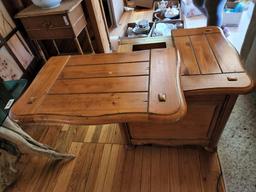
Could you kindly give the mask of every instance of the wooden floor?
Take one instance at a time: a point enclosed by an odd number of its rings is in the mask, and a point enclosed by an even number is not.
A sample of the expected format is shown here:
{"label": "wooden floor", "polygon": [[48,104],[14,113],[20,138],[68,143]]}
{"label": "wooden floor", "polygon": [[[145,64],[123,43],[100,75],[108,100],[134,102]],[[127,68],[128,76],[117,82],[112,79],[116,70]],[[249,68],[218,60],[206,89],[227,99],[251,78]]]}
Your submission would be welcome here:
{"label": "wooden floor", "polygon": [[116,192],[136,191],[147,192],[162,192],[166,191],[179,192],[208,192],[225,191],[217,154],[215,153],[209,153],[197,147],[168,147],[146,146],[137,147],[132,150],[126,150],[125,146],[121,138],[118,125],[88,126],[70,126],[66,125],[62,126],[35,126],[28,126],[25,130],[42,142],[55,147],[62,152],[66,151],[77,156],[75,159],[67,163],[53,161],[44,157],[33,157],[28,155],[21,158],[19,164],[20,171],[20,176],[17,182],[7,191],[20,192],[38,191],[49,192],[53,191],[60,192],[70,191],[105,192],[111,191]]}

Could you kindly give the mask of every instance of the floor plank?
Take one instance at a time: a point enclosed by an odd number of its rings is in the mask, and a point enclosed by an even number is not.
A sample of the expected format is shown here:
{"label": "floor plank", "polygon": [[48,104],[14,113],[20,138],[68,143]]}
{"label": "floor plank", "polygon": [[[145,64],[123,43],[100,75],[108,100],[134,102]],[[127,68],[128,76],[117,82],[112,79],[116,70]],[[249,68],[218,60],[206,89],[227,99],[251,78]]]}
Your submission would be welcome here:
{"label": "floor plank", "polygon": [[95,187],[93,191],[96,192],[100,191],[104,191],[104,187],[103,189],[106,173],[107,173],[107,169],[109,162],[110,155],[109,155],[111,151],[112,145],[108,144],[107,143],[104,147],[103,153],[100,165],[96,179]]}
{"label": "floor plank", "polygon": [[156,147],[152,147],[152,155],[151,172],[151,192],[159,192],[160,184],[160,180],[161,182],[160,177],[161,174],[160,169],[160,158],[161,152],[160,154],[161,150],[160,149]]}
{"label": "floor plank", "polygon": [[[57,182],[53,191],[55,192],[62,191],[67,191],[68,184],[69,182],[74,169],[75,165],[79,158],[75,158],[74,160],[66,164],[62,167],[62,170],[59,176],[58,177]],[[69,152],[75,155],[78,155],[82,147],[82,143],[74,143],[76,142],[72,143],[71,147]]]}
{"label": "floor plank", "polygon": [[152,148],[150,147],[144,147],[143,152],[143,159],[142,172],[141,189],[142,192],[150,192],[151,181],[150,177],[151,179],[151,156]]}
{"label": "floor plank", "polygon": [[138,147],[137,149],[136,147],[135,154],[134,165],[133,167],[131,181],[131,191],[136,192],[140,192],[141,186],[141,179],[142,165],[143,149],[142,147]]}
{"label": "floor plank", "polygon": [[173,192],[181,192],[181,184],[179,174],[180,169],[179,168],[179,157],[178,150],[180,149],[174,148],[170,148],[168,149],[169,161],[169,181],[170,191]]}
{"label": "floor plank", "polygon": [[132,172],[134,164],[134,160],[135,152],[134,150],[130,150],[126,152],[126,157],[123,169],[122,181],[121,190],[123,192],[128,192],[132,190],[130,190],[131,188],[131,182]]}
{"label": "floor plank", "polygon": [[179,163],[178,161],[179,167],[179,171],[181,191],[184,192],[193,192],[195,191],[200,192],[204,191],[202,189],[201,183],[200,170],[200,164],[199,159],[198,152],[196,149],[184,148],[178,151]]}

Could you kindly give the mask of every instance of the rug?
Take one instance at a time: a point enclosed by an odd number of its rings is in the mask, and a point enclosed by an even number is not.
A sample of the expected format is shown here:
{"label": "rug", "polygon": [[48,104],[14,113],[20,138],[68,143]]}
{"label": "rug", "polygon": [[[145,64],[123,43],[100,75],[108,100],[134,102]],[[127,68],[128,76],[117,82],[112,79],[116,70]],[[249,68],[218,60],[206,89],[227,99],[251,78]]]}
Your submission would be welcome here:
{"label": "rug", "polygon": [[228,122],[225,128],[222,136],[219,143],[218,148],[219,157],[220,159],[224,177],[225,178],[226,186],[228,192],[256,192],[256,92],[248,95],[240,96],[239,97]]}

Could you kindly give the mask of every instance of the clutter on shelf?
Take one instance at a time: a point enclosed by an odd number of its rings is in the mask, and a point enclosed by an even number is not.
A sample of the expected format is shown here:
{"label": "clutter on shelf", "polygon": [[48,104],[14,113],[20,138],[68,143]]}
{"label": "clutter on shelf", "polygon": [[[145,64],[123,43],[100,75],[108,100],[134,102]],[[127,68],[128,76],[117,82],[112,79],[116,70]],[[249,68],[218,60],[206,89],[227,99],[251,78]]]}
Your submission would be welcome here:
{"label": "clutter on shelf", "polygon": [[154,23],[147,21],[149,20],[142,19],[144,20],[141,20],[135,23],[128,23],[127,29],[126,36],[130,38],[133,37],[147,37],[149,34],[152,28],[153,24]]}
{"label": "clutter on shelf", "polygon": [[171,31],[176,29],[183,28],[184,28],[184,25],[182,21],[159,21],[161,22],[156,22],[155,26],[152,31],[152,35],[151,35],[152,37],[161,36],[171,36]]}
{"label": "clutter on shelf", "polygon": [[166,1],[162,0],[158,2],[155,2],[155,8],[153,16],[153,20],[157,20],[159,21],[163,20],[180,19],[180,6],[178,2],[174,1]]}

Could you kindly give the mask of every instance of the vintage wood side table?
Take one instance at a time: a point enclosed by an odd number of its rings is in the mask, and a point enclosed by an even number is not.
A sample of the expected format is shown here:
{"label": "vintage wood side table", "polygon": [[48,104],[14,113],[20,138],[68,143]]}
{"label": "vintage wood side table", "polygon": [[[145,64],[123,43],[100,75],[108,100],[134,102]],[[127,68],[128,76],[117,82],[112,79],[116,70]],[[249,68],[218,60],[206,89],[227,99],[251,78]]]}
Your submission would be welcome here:
{"label": "vintage wood side table", "polygon": [[26,8],[17,14],[16,17],[20,19],[30,38],[35,42],[41,53],[42,57],[46,60],[42,50],[38,41],[41,40],[52,40],[53,44],[56,49],[57,53],[60,54],[59,49],[55,41],[57,39],[73,39],[79,53],[83,54],[82,48],[78,39],[79,34],[84,30],[92,52],[94,52],[93,48],[87,28],[87,24],[86,21],[81,4],[82,0],[63,0],[60,6],[56,8],[50,9],[43,9],[36,6],[32,5]]}

